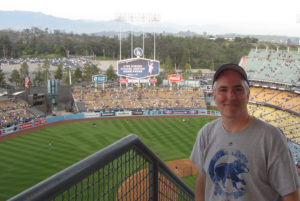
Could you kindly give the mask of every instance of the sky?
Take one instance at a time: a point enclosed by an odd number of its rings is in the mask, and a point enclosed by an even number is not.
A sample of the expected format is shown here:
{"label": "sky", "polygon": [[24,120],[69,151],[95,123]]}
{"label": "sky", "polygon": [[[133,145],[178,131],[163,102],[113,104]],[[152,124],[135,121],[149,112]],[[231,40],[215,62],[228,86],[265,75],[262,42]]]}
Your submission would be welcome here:
{"label": "sky", "polygon": [[[237,30],[251,34],[263,34],[286,35],[300,37],[300,0],[171,0],[84,0],[80,1],[76,0],[1,0],[1,5],[0,10],[14,10],[33,11],[69,19],[75,19],[99,21],[113,20],[122,15],[135,15],[139,16],[143,15],[152,17],[157,16],[161,22],[170,22],[185,25],[219,25],[232,27]],[[296,22],[299,17],[299,23]]]}

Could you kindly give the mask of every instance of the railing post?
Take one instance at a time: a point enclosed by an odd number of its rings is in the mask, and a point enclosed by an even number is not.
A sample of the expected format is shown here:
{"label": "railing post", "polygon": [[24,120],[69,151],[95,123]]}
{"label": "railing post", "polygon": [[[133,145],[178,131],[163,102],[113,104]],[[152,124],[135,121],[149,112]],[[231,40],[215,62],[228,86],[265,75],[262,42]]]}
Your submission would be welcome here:
{"label": "railing post", "polygon": [[158,172],[158,162],[155,158],[153,161],[153,164],[151,164],[152,174],[150,178],[151,178],[152,184],[152,193],[151,190],[151,186],[150,188],[150,192],[152,199],[149,199],[153,201],[158,201],[158,191],[159,187]]}

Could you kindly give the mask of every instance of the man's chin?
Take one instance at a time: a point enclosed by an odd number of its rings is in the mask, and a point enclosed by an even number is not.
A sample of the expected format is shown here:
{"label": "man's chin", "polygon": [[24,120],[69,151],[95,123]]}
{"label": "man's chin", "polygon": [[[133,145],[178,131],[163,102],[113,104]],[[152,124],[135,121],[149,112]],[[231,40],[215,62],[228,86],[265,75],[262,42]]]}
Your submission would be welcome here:
{"label": "man's chin", "polygon": [[234,119],[238,117],[239,115],[238,111],[236,110],[234,111],[224,112],[222,116],[227,117],[225,118],[229,118],[232,119],[230,118]]}

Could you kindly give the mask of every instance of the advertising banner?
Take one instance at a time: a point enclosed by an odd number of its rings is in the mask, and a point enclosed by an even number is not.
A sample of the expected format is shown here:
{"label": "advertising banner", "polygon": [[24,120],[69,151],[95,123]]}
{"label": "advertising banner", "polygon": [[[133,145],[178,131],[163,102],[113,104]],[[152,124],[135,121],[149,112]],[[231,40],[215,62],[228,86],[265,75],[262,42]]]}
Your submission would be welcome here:
{"label": "advertising banner", "polygon": [[120,83],[125,83],[126,84],[128,82],[127,79],[120,79]]}
{"label": "advertising banner", "polygon": [[160,110],[150,110],[145,112],[147,116],[148,115],[160,115],[164,112]]}
{"label": "advertising banner", "polygon": [[105,116],[103,117],[108,116],[115,116],[115,113],[113,112],[103,112],[102,111],[101,116]]}
{"label": "advertising banner", "polygon": [[100,113],[84,113],[84,118],[99,118],[100,117]]}
{"label": "advertising banner", "polygon": [[192,114],[190,110],[166,110],[165,109],[164,114],[168,114],[181,115]]}
{"label": "advertising banner", "polygon": [[132,58],[134,59],[130,59],[118,61],[118,67],[117,74],[120,76],[122,76],[134,78],[143,78],[147,77],[156,76],[159,74],[159,65],[160,65],[159,61],[147,59],[139,58]]}
{"label": "advertising banner", "polygon": [[92,77],[92,81],[95,82],[100,83],[108,81],[107,80],[107,76],[105,75],[93,75]]}
{"label": "advertising banner", "polygon": [[151,81],[148,79],[128,79],[128,83],[148,83]]}
{"label": "advertising banner", "polygon": [[145,113],[142,111],[136,111],[132,112],[132,115],[143,115]]}
{"label": "advertising banner", "polygon": [[172,111],[174,112],[172,113],[177,115],[178,113],[178,115],[185,114],[190,114],[190,111]]}
{"label": "advertising banner", "polygon": [[191,109],[190,114],[197,114],[197,110],[192,110]]}
{"label": "advertising banner", "polygon": [[45,119],[40,120],[34,121],[34,126],[37,126],[42,125],[47,123],[47,120]]}
{"label": "advertising banner", "polygon": [[131,116],[132,112],[130,111],[119,111],[121,112],[116,112],[116,116]]}
{"label": "advertising banner", "polygon": [[27,128],[31,128],[33,126],[32,122],[30,122],[23,124],[19,125],[19,130],[22,130]]}
{"label": "advertising banner", "polygon": [[218,111],[214,111],[214,115],[217,116],[221,116],[221,113]]}
{"label": "advertising banner", "polygon": [[151,80],[150,78],[150,83],[157,83],[157,79],[156,78],[152,78]]}
{"label": "advertising banner", "polygon": [[18,127],[16,126],[12,126],[14,127],[10,127],[8,128],[2,129],[2,131],[1,135],[6,135],[17,131],[18,129]]}
{"label": "advertising banner", "polygon": [[246,57],[243,57],[243,64],[242,65],[244,70],[246,71]]}
{"label": "advertising banner", "polygon": [[168,81],[173,82],[178,82],[182,80],[182,76],[181,75],[171,74],[173,75],[168,75]]}
{"label": "advertising banner", "polygon": [[198,113],[198,114],[203,115],[207,115],[207,110],[205,109],[200,109]]}
{"label": "advertising banner", "polygon": [[164,110],[163,113],[164,114],[169,114],[167,115],[172,114],[172,111],[168,110]]}

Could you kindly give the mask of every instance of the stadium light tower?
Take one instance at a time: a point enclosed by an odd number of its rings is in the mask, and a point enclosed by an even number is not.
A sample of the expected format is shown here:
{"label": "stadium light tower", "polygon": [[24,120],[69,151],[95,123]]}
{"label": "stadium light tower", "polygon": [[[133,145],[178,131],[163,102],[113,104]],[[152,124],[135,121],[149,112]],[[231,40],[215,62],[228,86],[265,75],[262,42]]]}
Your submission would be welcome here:
{"label": "stadium light tower", "polygon": [[[143,28],[143,48],[144,54],[142,55],[145,55],[145,51],[144,32],[144,24],[147,23],[159,22],[160,21],[160,17],[156,14],[142,13],[138,13],[132,14],[124,13],[122,14],[117,14],[116,18],[117,19],[115,20],[120,22],[120,60],[122,59],[121,56],[121,46],[122,48],[121,42],[122,38],[121,37],[121,23],[124,22],[129,22],[133,23],[142,24]],[[131,27],[131,57],[133,57],[133,37],[132,24]],[[154,61],[155,59],[155,55],[156,49],[155,51],[156,46],[155,41],[155,29],[154,32]]]}
{"label": "stadium light tower", "polygon": [[121,50],[122,48],[121,42],[122,40],[121,32],[122,34],[121,28],[121,24],[124,20],[121,15],[117,17],[116,20],[117,21],[119,22],[119,31],[120,29],[119,37],[120,45],[119,43],[120,48],[119,46],[120,50],[120,54],[119,52],[120,56],[120,61],[122,58]]}
{"label": "stadium light tower", "polygon": [[[155,34],[155,29],[154,31],[154,61],[156,58],[156,47]],[[153,22],[159,22],[160,21],[160,17],[159,16],[155,16],[153,19]]]}
{"label": "stadium light tower", "polygon": [[[296,23],[300,23],[300,14],[297,14],[296,19]],[[300,47],[300,40],[299,38],[298,44]],[[299,53],[299,49],[298,47],[298,51]]]}

